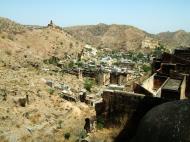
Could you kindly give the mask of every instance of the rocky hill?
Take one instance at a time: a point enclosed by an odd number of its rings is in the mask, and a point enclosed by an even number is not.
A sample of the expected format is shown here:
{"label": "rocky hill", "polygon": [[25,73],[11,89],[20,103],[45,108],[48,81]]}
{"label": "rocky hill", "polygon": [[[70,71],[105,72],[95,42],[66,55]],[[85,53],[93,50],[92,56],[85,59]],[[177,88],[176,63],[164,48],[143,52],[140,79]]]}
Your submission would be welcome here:
{"label": "rocky hill", "polygon": [[178,30],[180,31],[172,32],[166,32],[160,33],[157,35],[157,39],[159,39],[165,46],[169,48],[173,48],[181,46],[183,47],[188,46],[189,48],[190,44],[190,33],[183,30]]}
{"label": "rocky hill", "polygon": [[[59,72],[56,67],[50,64],[45,64],[43,59],[48,59],[54,56],[67,60],[66,56],[72,59],[77,57],[78,53],[82,50],[84,44],[77,40],[60,28],[53,26],[40,27],[36,26],[25,26],[4,18],[0,18],[0,142],[15,141],[19,141],[23,142],[30,141],[66,141],[65,135],[69,133],[70,141],[75,141],[79,138],[80,134],[84,127],[85,118],[94,115],[94,111],[84,104],[78,103],[74,103],[66,101],[59,96],[62,91],[53,86],[65,84],[69,86],[75,94],[83,87],[83,79],[79,80],[76,76]],[[52,88],[45,83],[50,80],[53,84]],[[26,104],[26,96],[28,96],[29,100]]]}
{"label": "rocky hill", "polygon": [[[68,27],[63,30],[57,29],[53,29],[37,26],[27,26],[19,24],[6,18],[0,17],[0,34],[2,38],[6,37],[9,39],[18,39],[18,41],[14,40],[15,43],[20,45],[19,40],[23,39],[29,43],[21,46],[29,46],[31,41],[33,45],[33,41],[36,40],[36,49],[39,45],[39,48],[44,50],[48,49],[48,51],[61,53],[65,52],[73,54],[72,51],[78,51],[78,49],[86,43],[98,48],[105,48],[128,51],[129,50],[135,50],[150,49],[154,48],[160,44],[164,44],[168,49],[175,48],[181,46],[190,46],[190,33],[181,30],[174,32],[166,32],[160,33],[156,35],[148,33],[142,30],[132,26],[124,25],[115,25],[117,24],[109,25],[103,24],[82,26]],[[69,47],[77,47],[77,50],[73,49],[71,51]],[[57,49],[60,48],[63,47],[64,51]],[[26,37],[31,37],[34,39],[29,39]],[[83,45],[79,44],[83,42]],[[18,35],[19,33],[19,39],[17,35]],[[44,53],[43,51],[39,53]]]}
{"label": "rocky hill", "polygon": [[78,39],[86,42],[96,47],[103,48],[119,49],[120,50],[122,49],[126,51],[127,50],[134,50],[147,48],[150,49],[154,48],[160,44],[161,44],[165,45],[168,49],[173,48],[181,46],[190,46],[190,33],[188,33],[184,31],[170,32],[166,32],[155,35],[151,34],[132,26],[122,25],[115,25],[97,24],[99,25],[81,26],[80,26],[65,28],[66,31]]}
{"label": "rocky hill", "polygon": [[87,42],[87,43],[99,48],[107,48],[116,49],[131,50],[141,48],[142,41],[148,36],[149,37],[151,37],[151,35],[142,30],[139,29],[131,26],[123,25],[111,25],[100,24],[92,26],[87,26],[71,27],[64,29],[69,33],[80,40]]}
{"label": "rocky hill", "polygon": [[[67,56],[75,58],[77,57],[78,53],[80,53],[84,45],[84,43],[80,42],[63,30],[59,28],[53,27],[34,27],[24,26],[20,24],[14,22],[10,20],[4,18],[0,18],[0,49],[2,54],[3,52],[7,53],[0,57],[1,58],[7,62],[12,59],[15,61],[15,56],[17,59],[17,63],[26,61],[27,60],[34,61],[35,59],[39,61],[48,58],[52,56],[56,56],[60,58],[64,58]],[[6,57],[4,57],[9,55],[11,57],[7,58]]]}
{"label": "rocky hill", "polygon": [[26,30],[25,26],[22,25],[10,20],[6,18],[0,17],[0,32],[16,33],[20,33],[25,31]]}

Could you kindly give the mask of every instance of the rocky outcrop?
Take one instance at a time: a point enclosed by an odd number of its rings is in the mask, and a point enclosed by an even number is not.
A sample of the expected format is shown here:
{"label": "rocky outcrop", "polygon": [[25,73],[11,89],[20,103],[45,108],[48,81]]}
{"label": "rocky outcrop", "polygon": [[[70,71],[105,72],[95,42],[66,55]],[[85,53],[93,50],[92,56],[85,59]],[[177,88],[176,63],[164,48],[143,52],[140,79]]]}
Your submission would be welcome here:
{"label": "rocky outcrop", "polygon": [[148,33],[135,27],[126,25],[114,25],[99,24],[97,25],[80,26],[65,28],[65,30],[78,39],[83,41],[96,47],[104,48],[108,48],[118,50],[132,50],[141,49],[147,51],[144,49],[153,49],[159,45],[159,43],[163,45],[169,49],[172,49],[181,46],[190,46],[190,33],[185,31],[181,30],[174,32],[165,32],[157,34],[156,35]]}
{"label": "rocky outcrop", "polygon": [[118,25],[114,24],[110,25],[102,24],[97,24],[99,25],[81,26],[80,26],[65,28],[66,31],[78,39],[84,41],[89,44],[99,48],[108,48],[116,50],[120,49],[121,50],[134,50],[140,48],[141,48],[141,44],[144,39],[146,36],[150,36],[151,35],[135,27],[126,25]]}
{"label": "rocky outcrop", "polygon": [[178,101],[166,103],[156,107],[149,111],[143,118],[140,123],[136,136],[133,141],[134,142],[159,142],[163,141],[170,142],[189,142],[190,140],[190,135],[189,137],[190,131],[190,120],[189,122],[190,116],[190,101],[188,100],[184,100],[182,101]]}
{"label": "rocky outcrop", "polygon": [[155,39],[150,37],[146,37],[142,42],[142,46],[140,47],[144,48],[155,49],[157,47],[159,47],[159,41]]}

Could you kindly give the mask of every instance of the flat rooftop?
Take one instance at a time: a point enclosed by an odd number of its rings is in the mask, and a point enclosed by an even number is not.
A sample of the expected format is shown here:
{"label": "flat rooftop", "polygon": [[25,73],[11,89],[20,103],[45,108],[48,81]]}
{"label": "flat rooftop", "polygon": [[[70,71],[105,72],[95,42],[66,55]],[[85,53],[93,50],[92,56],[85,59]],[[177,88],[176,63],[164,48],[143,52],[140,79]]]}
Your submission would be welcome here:
{"label": "flat rooftop", "polygon": [[163,89],[171,90],[178,91],[178,90],[180,87],[182,81],[180,80],[173,79],[169,79],[164,86]]}

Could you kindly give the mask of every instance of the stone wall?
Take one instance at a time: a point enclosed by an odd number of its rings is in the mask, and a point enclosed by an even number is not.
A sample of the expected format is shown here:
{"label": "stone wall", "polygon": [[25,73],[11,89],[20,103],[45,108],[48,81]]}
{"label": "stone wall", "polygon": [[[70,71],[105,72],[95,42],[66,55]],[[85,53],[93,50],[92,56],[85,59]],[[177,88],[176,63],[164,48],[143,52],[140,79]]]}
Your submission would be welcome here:
{"label": "stone wall", "polygon": [[141,119],[148,111],[154,107],[163,103],[167,101],[161,98],[152,97],[139,94],[120,91],[117,91],[105,90],[102,95],[104,101],[100,103],[95,106],[96,112],[97,124],[100,123],[105,127],[110,127],[121,126],[125,125],[124,128],[116,140],[117,142],[121,141],[125,136],[125,139],[131,139],[135,133],[138,125]]}
{"label": "stone wall", "polygon": [[111,73],[110,74],[110,83],[113,84],[126,85],[127,83],[127,73],[113,72]]}
{"label": "stone wall", "polygon": [[109,85],[110,83],[110,73],[108,72],[99,71],[97,74],[96,79],[97,84],[100,85]]}
{"label": "stone wall", "polygon": [[105,90],[102,95],[103,100],[104,101],[96,105],[95,110],[96,108],[96,113],[97,119],[103,119],[105,127],[110,127],[113,125],[119,125],[124,123],[122,121],[124,117],[128,119],[129,120],[133,116],[140,104],[141,104],[143,110],[144,107],[146,109],[141,111],[144,113],[147,111],[147,107],[150,108],[151,108],[157,104],[161,104],[158,102],[162,102],[163,99],[159,98],[148,97],[144,95],[133,93],[121,91],[117,91]]}
{"label": "stone wall", "polygon": [[155,74],[153,74],[153,75],[144,81],[141,86],[143,87],[154,95],[156,95],[156,91],[152,89],[154,89],[154,78]]}
{"label": "stone wall", "polygon": [[180,99],[186,99],[186,92],[185,94],[186,90],[186,76],[185,76],[180,87]]}

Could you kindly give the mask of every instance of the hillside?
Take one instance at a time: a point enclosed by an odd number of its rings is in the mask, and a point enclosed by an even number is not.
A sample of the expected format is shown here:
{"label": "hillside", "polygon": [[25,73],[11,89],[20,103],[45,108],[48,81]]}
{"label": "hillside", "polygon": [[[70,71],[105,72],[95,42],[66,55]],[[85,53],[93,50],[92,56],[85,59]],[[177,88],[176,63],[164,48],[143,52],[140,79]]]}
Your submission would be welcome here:
{"label": "hillside", "polygon": [[[55,56],[63,59],[67,56],[70,56],[72,58],[76,58],[78,54],[82,49],[84,45],[85,44],[77,40],[70,35],[65,32],[65,31],[58,28],[47,27],[41,28],[30,28],[19,24],[7,19],[1,18],[0,21],[0,48],[1,52],[5,52],[12,55],[7,59],[1,56],[0,58],[7,61],[6,62],[12,58],[14,62],[15,56],[17,59],[17,63],[22,62],[28,59],[32,61],[33,58],[41,61],[44,59],[50,58],[51,56]],[[8,54],[4,54],[5,56]]]}
{"label": "hillside", "polygon": [[172,32],[167,32],[159,33],[157,36],[158,39],[168,48],[175,48],[181,46],[186,47],[184,46],[188,46],[189,48],[190,44],[190,33],[183,30],[178,30],[180,31]]}
{"label": "hillside", "polygon": [[[34,27],[27,27],[4,18],[0,18],[0,23],[0,142],[15,141],[24,141],[22,142],[31,141],[65,141],[64,135],[67,133],[71,133],[70,140],[75,141],[80,136],[81,130],[83,130],[85,118],[94,115],[94,111],[84,104],[65,101],[58,94],[62,91],[58,90],[52,91],[54,88],[50,87],[46,84],[46,80],[52,81],[54,85],[66,84],[71,88],[73,93],[78,93],[83,86],[83,79],[79,80],[76,76],[64,73],[53,71],[56,70],[55,66],[48,64],[44,64],[44,59],[48,59],[54,56],[64,59],[69,56],[72,59],[76,58],[78,54],[82,49],[84,44],[66,33],[65,31],[55,27],[46,27],[42,28]],[[29,98],[29,103],[22,107],[19,100],[25,99],[27,94]]]}
{"label": "hillside", "polygon": [[25,26],[22,25],[10,20],[6,18],[0,17],[0,32],[5,32],[17,34],[15,33],[21,33],[25,31],[26,30]]}
{"label": "hillside", "polygon": [[93,45],[94,46],[100,48],[106,48],[124,50],[134,50],[139,49],[141,50],[145,48],[155,48],[159,43],[164,45],[169,49],[181,46],[190,46],[190,33],[184,31],[168,32],[164,32],[156,35],[148,33],[144,31],[132,26],[122,25],[115,25],[97,24],[99,25],[81,26],[77,26],[73,27],[65,28],[66,31],[78,39]]}
{"label": "hillside", "polygon": [[64,29],[69,33],[80,40],[81,40],[93,45],[94,46],[100,48],[107,48],[125,50],[133,50],[141,48],[142,42],[147,36],[150,37],[151,37],[151,35],[142,30],[139,29],[131,26],[123,25],[113,25],[97,24],[99,25],[89,26],[85,26],[71,27]]}

